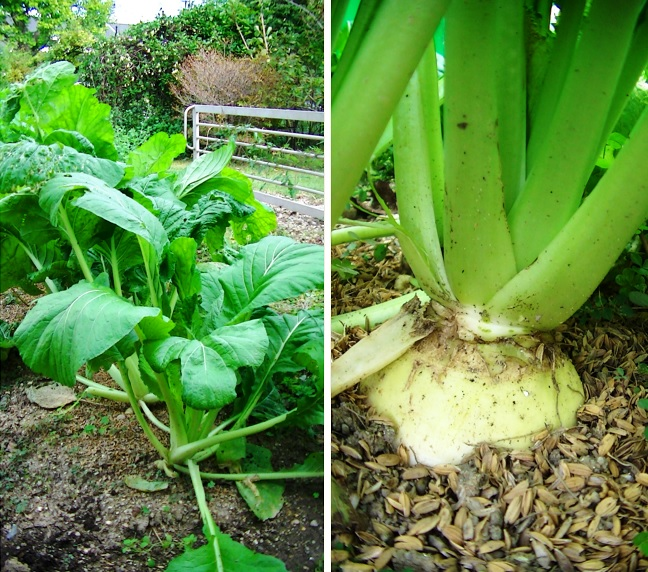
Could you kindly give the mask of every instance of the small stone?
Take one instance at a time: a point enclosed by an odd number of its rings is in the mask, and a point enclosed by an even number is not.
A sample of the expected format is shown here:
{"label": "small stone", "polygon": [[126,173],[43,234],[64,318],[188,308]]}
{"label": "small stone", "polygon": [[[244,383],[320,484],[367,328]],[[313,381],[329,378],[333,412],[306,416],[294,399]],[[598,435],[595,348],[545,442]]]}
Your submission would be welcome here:
{"label": "small stone", "polygon": [[7,560],[3,568],[2,567],[2,572],[32,572],[29,566],[19,561],[17,558],[14,557],[8,560]]}
{"label": "small stone", "polygon": [[309,523],[311,527],[316,528],[320,525],[319,524],[317,520],[313,520]]}

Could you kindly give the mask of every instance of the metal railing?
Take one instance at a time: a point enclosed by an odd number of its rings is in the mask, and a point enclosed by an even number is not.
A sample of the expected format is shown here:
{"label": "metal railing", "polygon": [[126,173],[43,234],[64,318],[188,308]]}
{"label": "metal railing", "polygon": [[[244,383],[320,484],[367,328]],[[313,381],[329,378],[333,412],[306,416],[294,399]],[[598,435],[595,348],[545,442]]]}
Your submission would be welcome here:
{"label": "metal railing", "polygon": [[[318,127],[312,129],[310,124],[323,124],[324,116],[322,112],[294,110],[208,105],[192,105],[184,110],[184,136],[189,140],[188,117],[191,113],[191,144],[187,147],[193,151],[194,159],[210,151],[210,146],[226,143],[234,136],[237,147],[232,160],[237,163],[237,168],[251,179],[260,183],[263,190],[254,190],[255,196],[263,202],[319,218],[324,219],[323,206],[315,206],[294,200],[298,192],[324,198],[324,135],[309,131],[324,131]],[[272,194],[263,191],[268,189],[267,185],[283,188],[285,194]]]}

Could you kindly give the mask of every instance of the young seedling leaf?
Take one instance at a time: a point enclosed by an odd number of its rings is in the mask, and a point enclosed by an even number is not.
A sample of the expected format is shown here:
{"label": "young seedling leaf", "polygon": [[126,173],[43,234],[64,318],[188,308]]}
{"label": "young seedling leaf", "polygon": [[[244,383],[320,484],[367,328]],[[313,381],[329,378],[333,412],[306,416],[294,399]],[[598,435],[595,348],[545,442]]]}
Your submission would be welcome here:
{"label": "young seedling leaf", "polygon": [[86,283],[80,283],[67,290],[40,298],[15,332],[15,341],[26,364],[32,369],[68,386],[74,386],[76,370],[89,360],[103,353],[126,336],[144,317],[159,315],[159,309],[148,307],[137,307],[119,297],[111,289]]}
{"label": "young seedling leaf", "polygon": [[134,176],[139,177],[144,177],[156,173],[161,173],[167,170],[172,165],[174,158],[184,152],[186,145],[186,140],[182,134],[176,134],[169,136],[167,133],[161,132],[150,137],[147,141],[129,153],[127,162],[134,167]]}
{"label": "young seedling leaf", "polygon": [[[286,485],[281,481],[255,481],[251,478],[243,481],[236,481],[237,489],[250,508],[260,520],[266,520],[276,517],[283,505],[283,493]],[[241,464],[242,471],[246,473],[263,472],[274,472],[270,461],[271,453],[268,449],[248,443],[247,448],[248,455]]]}

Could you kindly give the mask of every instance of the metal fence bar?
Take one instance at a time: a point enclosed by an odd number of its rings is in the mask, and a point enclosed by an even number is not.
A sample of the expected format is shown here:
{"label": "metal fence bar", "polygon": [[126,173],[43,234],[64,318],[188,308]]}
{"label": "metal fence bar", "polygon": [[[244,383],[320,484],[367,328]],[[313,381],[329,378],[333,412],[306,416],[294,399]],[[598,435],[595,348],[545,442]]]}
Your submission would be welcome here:
{"label": "metal fence bar", "polygon": [[261,160],[245,158],[235,155],[231,158],[238,161],[250,164],[266,166],[270,167],[281,168],[282,170],[310,175],[322,178],[324,177],[324,173],[316,171],[300,168],[289,166],[285,166],[278,163],[274,163]]}
{"label": "metal fence bar", "polygon": [[[302,151],[269,146],[260,144],[241,142],[237,142],[237,146],[271,150],[272,151],[279,154],[284,154],[323,159],[324,154],[312,153]],[[227,143],[229,139],[220,137],[199,136],[199,140],[206,141]]]}
{"label": "metal fence bar", "polygon": [[[211,151],[207,148],[210,143],[223,143],[229,140],[224,137],[214,137],[207,135],[201,135],[201,130],[230,129],[234,135],[252,133],[270,137],[277,136],[295,139],[310,140],[317,144],[323,143],[324,135],[286,131],[274,128],[256,127],[252,124],[238,125],[216,122],[206,115],[226,116],[323,123],[324,119],[323,113],[310,111],[260,108],[252,108],[214,105],[192,105],[184,110],[184,132],[188,135],[188,116],[190,112],[193,129],[191,143],[188,148],[193,151],[194,159]],[[281,164],[281,157],[286,155],[306,157],[323,161],[323,153],[290,149],[268,144],[237,140],[236,145],[242,149],[259,149],[272,153],[276,162],[236,155],[232,158],[250,165],[259,165],[288,174],[290,172],[323,178],[323,164],[321,171]],[[263,202],[319,218],[324,219],[324,209],[286,198],[255,190],[255,196]],[[244,173],[251,179],[261,182],[288,188],[293,191],[302,191],[320,197],[324,195],[323,191],[298,184],[293,184],[289,181],[273,179],[253,173]]]}
{"label": "metal fence bar", "polygon": [[[319,141],[324,141],[324,136],[313,134],[306,134],[295,132],[291,132],[251,127],[244,127],[236,126],[234,131],[241,132],[250,132],[284,136],[287,135],[294,138],[309,139]],[[232,128],[233,125],[217,123],[209,124],[209,125],[218,128]]]}

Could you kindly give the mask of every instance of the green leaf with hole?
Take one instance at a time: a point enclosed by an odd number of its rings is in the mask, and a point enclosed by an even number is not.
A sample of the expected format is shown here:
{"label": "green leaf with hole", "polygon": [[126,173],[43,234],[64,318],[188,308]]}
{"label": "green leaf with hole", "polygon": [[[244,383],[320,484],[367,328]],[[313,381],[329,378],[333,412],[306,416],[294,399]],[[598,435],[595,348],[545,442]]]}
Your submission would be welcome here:
{"label": "green leaf with hole", "polygon": [[[236,481],[236,485],[241,495],[255,515],[261,520],[266,520],[276,517],[283,505],[283,494],[285,487],[283,481],[255,481],[251,479],[243,481]],[[274,472],[270,460],[271,452],[267,449],[248,442],[247,447],[247,455],[242,464],[242,472],[247,473],[261,473]]]}

